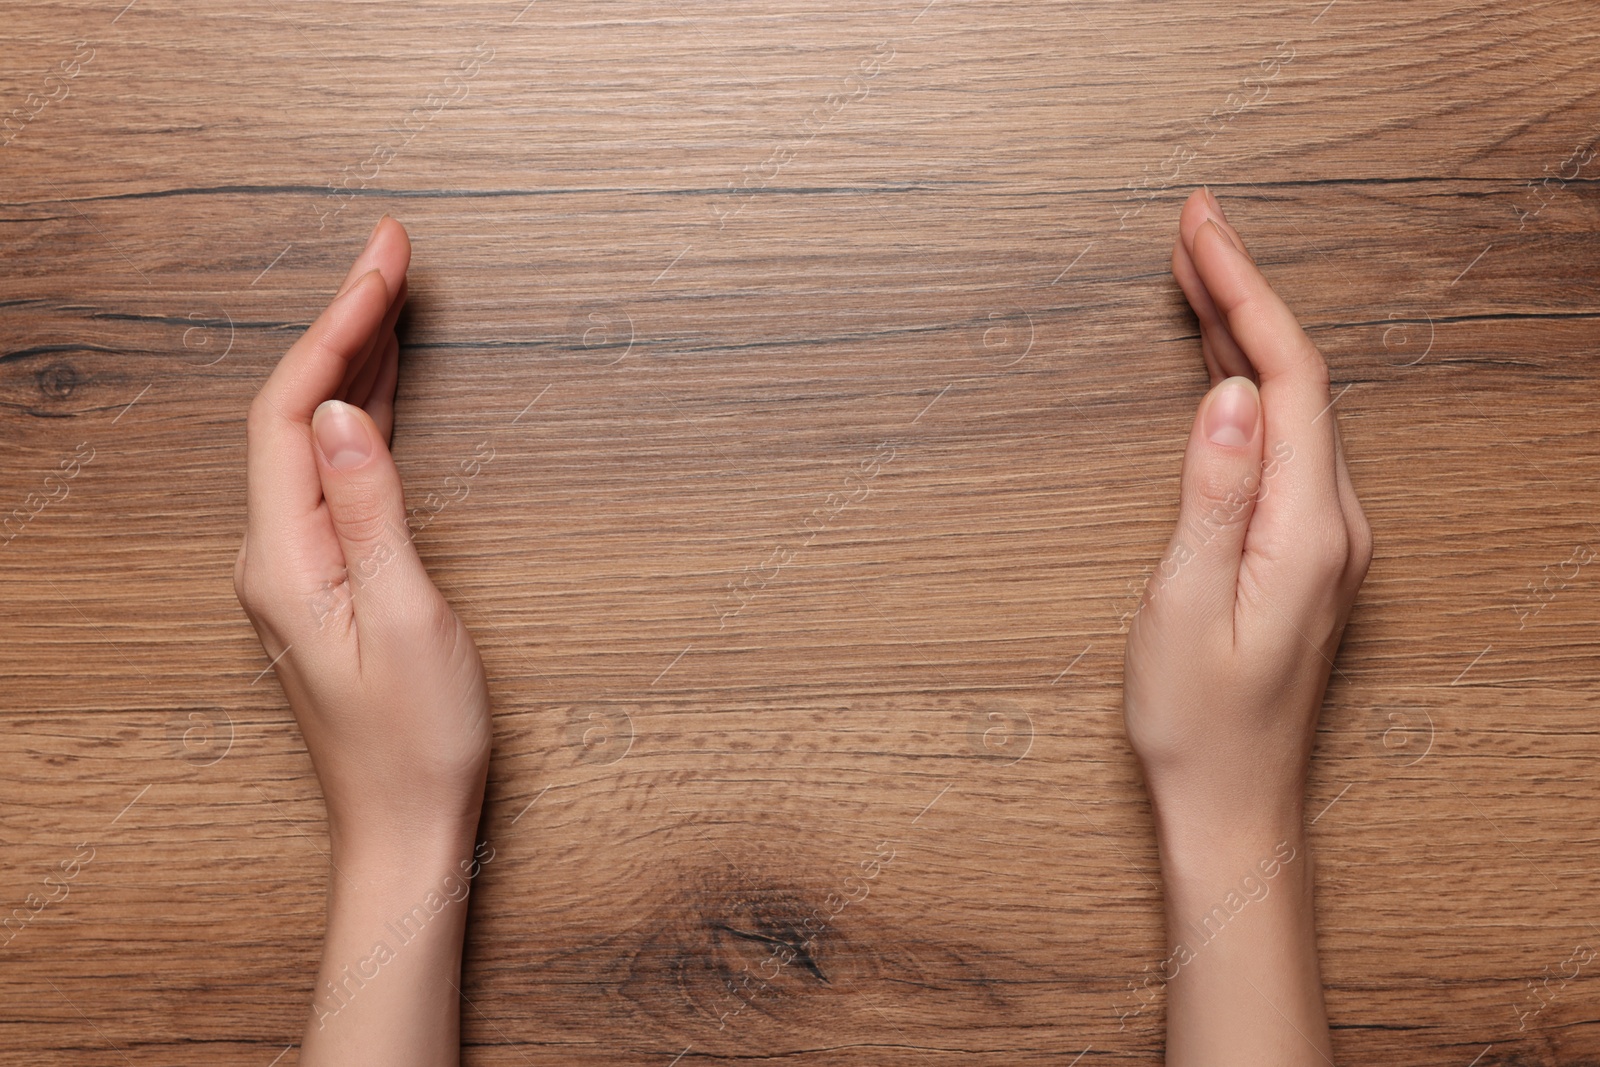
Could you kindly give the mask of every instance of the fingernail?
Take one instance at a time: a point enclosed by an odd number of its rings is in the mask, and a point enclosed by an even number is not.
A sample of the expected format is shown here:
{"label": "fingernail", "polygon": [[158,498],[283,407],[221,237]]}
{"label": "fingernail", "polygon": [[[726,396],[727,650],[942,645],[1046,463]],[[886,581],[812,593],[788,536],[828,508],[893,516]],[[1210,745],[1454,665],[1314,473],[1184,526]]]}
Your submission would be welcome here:
{"label": "fingernail", "polygon": [[346,470],[359,466],[367,460],[371,453],[371,441],[366,429],[351,406],[337,400],[328,400],[319,405],[314,413],[312,423],[318,446],[333,469]]}
{"label": "fingernail", "polygon": [[358,289],[365,281],[369,277],[373,275],[377,275],[381,277],[381,273],[378,269],[374,268],[353,279],[349,284],[336,295],[336,299],[344,296]]}
{"label": "fingernail", "polygon": [[1226,217],[1215,195],[1210,191],[1208,186],[1203,187],[1210,211],[1211,215],[1220,221],[1226,222]]}
{"label": "fingernail", "polygon": [[1248,378],[1237,376],[1227,379],[1214,388],[1209,396],[1202,428],[1211,443],[1232,447],[1244,447],[1253,440],[1259,415],[1259,396],[1256,385]]}
{"label": "fingernail", "polygon": [[1242,254],[1242,251],[1225,230],[1213,218],[1208,218],[1203,225],[1209,225],[1216,231],[1229,246]]}
{"label": "fingernail", "polygon": [[[371,246],[384,219],[388,217],[386,213],[375,224],[366,241],[357,259]],[[336,292],[335,298],[342,296],[347,292],[355,288],[366,275],[351,280]]]}

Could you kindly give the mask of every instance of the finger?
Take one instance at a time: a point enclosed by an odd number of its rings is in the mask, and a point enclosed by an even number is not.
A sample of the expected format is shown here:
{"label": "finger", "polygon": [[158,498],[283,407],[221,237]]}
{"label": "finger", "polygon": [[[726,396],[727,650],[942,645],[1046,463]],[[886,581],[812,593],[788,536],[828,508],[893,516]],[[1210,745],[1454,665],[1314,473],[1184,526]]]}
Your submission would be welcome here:
{"label": "finger", "polygon": [[371,395],[377,379],[382,371],[384,360],[388,354],[391,344],[397,344],[397,339],[393,330],[382,332],[375,341],[372,355],[369,359],[368,365],[346,391],[344,396],[334,397],[358,407],[365,407],[365,402]]}
{"label": "finger", "polygon": [[402,278],[399,290],[392,300],[382,323],[374,336],[366,354],[358,363],[353,362],[347,371],[345,381],[333,398],[355,403],[357,397],[364,397],[379,369],[378,365],[387,336],[391,336],[406,299],[408,288],[406,280]]}
{"label": "finger", "polygon": [[398,221],[385,214],[376,223],[364,247],[342,282],[336,295],[340,295],[365,273],[375,269],[382,272],[391,302],[398,294],[409,264],[411,250],[408,233]]}
{"label": "finger", "polygon": [[394,403],[398,377],[399,341],[391,334],[381,361],[379,375],[375,380],[368,396],[359,404],[371,417],[386,442],[392,441]]}
{"label": "finger", "polygon": [[1228,376],[1222,373],[1219,365],[1213,353],[1209,340],[1202,330],[1201,341],[1201,349],[1202,359],[1207,369],[1209,381],[1208,385],[1212,387]]}
{"label": "finger", "polygon": [[1336,420],[1334,426],[1338,488],[1341,510],[1349,537],[1349,559],[1343,580],[1351,593],[1350,600],[1365,579],[1371,560],[1373,548],[1373,538],[1369,522],[1357,497],[1342,444],[1342,435]]}
{"label": "finger", "polygon": [[388,299],[381,275],[373,269],[334,300],[283,357],[251,405],[247,426],[247,471],[248,535],[253,550],[270,554],[303,528],[303,523],[321,504],[322,488],[310,442],[312,412],[337,389],[351,359],[365,351],[384,314]]}
{"label": "finger", "polygon": [[1261,401],[1256,385],[1249,378],[1229,377],[1207,393],[1196,414],[1184,459],[1177,527],[1147,592],[1156,615],[1164,615],[1170,603],[1178,618],[1209,620],[1223,619],[1232,620],[1242,556],[1260,482],[1264,432]]}
{"label": "finger", "polygon": [[417,555],[407,527],[401,477],[376,425],[365,410],[331,399],[317,407],[313,422],[316,457],[323,494],[343,555],[353,597],[355,626],[362,639],[392,633],[410,620],[423,617],[438,596]]}
{"label": "finger", "polygon": [[1238,250],[1216,224],[1207,221],[1196,230],[1191,251],[1198,271],[1234,337],[1258,374],[1267,446],[1274,474],[1271,490],[1262,498],[1252,530],[1252,545],[1268,558],[1285,561],[1295,573],[1307,562],[1331,562],[1344,552],[1345,532],[1338,518],[1339,508],[1333,422],[1327,411],[1330,403],[1328,369],[1322,355],[1252,261]]}
{"label": "finger", "polygon": [[380,328],[380,332],[374,338],[368,353],[358,372],[333,398],[359,406],[371,389],[372,384],[381,369],[382,356],[387,347],[388,340],[393,334],[384,332]]}
{"label": "finger", "polygon": [[1173,248],[1172,271],[1196,316],[1201,329],[1203,354],[1209,349],[1209,358],[1216,366],[1212,385],[1229,376],[1255,377],[1255,373],[1243,351],[1239,347],[1200,276],[1189,252],[1180,237]]}
{"label": "finger", "polygon": [[[1223,374],[1215,353],[1211,338],[1204,321],[1200,319],[1200,346],[1203,361],[1207,369],[1210,386],[1214,386],[1229,375]],[[1188,291],[1180,277],[1181,269],[1178,256],[1188,257],[1179,239],[1174,245],[1172,264],[1173,276],[1179,280],[1180,288],[1184,290],[1187,300]],[[1188,263],[1188,271],[1193,271],[1192,263]],[[1198,275],[1194,280],[1198,284]]]}
{"label": "finger", "polygon": [[1207,187],[1201,187],[1189,196],[1180,214],[1180,241],[1192,252],[1194,235],[1200,226],[1209,219],[1217,224],[1238,248],[1255,264],[1254,257],[1240,233],[1227,218],[1220,203]]}

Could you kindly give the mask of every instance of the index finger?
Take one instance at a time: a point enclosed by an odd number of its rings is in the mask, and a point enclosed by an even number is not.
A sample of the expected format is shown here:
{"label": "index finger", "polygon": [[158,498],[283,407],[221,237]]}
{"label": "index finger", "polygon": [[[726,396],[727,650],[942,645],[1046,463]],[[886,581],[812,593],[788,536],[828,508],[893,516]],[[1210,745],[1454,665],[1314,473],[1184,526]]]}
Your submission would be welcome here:
{"label": "index finger", "polygon": [[343,379],[348,363],[366,350],[388,307],[388,293],[378,270],[370,270],[331,303],[283,357],[251,405],[247,423],[247,534],[252,554],[286,547],[304,522],[322,503],[322,486],[311,443],[311,417],[319,404],[333,395]]}
{"label": "index finger", "polygon": [[398,221],[387,215],[380,218],[330,304],[281,359],[253,403],[247,426],[248,537],[264,550],[276,543],[321,504],[321,484],[310,446],[311,416],[320,403],[334,395],[346,378],[351,364],[371,350],[386,311],[393,311],[397,295],[403,290],[411,252],[408,233]]}
{"label": "index finger", "polygon": [[377,222],[360,254],[351,266],[335,295],[340,295],[370,270],[377,269],[382,273],[391,303],[398,295],[408,268],[411,251],[409,237],[404,227],[395,219],[385,213]]}
{"label": "index finger", "polygon": [[1306,559],[1306,555],[1325,556],[1321,540],[1343,534],[1337,482],[1337,450],[1329,392],[1329,371],[1321,353],[1258,268],[1213,221],[1207,220],[1193,232],[1192,257],[1207,289],[1258,376],[1266,434],[1266,458],[1271,479],[1252,522],[1250,547],[1274,558]]}

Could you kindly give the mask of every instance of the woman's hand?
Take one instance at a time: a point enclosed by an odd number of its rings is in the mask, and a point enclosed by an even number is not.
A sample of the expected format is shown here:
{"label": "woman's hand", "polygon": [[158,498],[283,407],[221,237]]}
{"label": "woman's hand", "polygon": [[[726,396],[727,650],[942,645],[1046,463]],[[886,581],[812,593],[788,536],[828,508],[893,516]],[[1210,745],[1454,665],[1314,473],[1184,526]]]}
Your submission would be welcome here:
{"label": "woman's hand", "polygon": [[421,829],[464,828],[470,837],[478,818],[490,746],[490,717],[482,665],[472,639],[429,579],[410,539],[400,479],[388,449],[398,368],[398,345],[393,328],[405,298],[410,242],[398,221],[381,219],[336,298],[283,358],[251,406],[248,422],[248,528],[235,571],[236,590],[263,643],[296,715],[324,792],[335,849],[401,847]]}
{"label": "woman's hand", "polygon": [[1193,422],[1183,467],[1178,525],[1129,628],[1125,664],[1125,719],[1130,742],[1143,770],[1158,828],[1173,950],[1161,967],[1169,988],[1168,1064],[1331,1063],[1311,915],[1311,876],[1303,829],[1304,791],[1319,711],[1343,630],[1371,558],[1371,535],[1343,458],[1325,360],[1260,272],[1209,191],[1200,191],[1183,207],[1172,269],[1201,324],[1202,352],[1213,383]]}
{"label": "woman's hand", "polygon": [[1318,714],[1341,635],[1371,558],[1371,531],[1354,492],[1340,444],[1324,358],[1267,282],[1207,191],[1192,195],[1182,213],[1172,269],[1202,325],[1202,350],[1213,385],[1195,417],[1184,460],[1178,526],[1148,586],[1127,637],[1124,709],[1129,737],[1162,818],[1192,819],[1234,834],[1253,827],[1270,834],[1298,823]]}
{"label": "woman's hand", "polygon": [[284,356],[251,406],[248,419],[248,526],[235,571],[235,589],[265,648],[299,723],[326,799],[334,870],[324,956],[300,1059],[301,1064],[452,1064],[458,1061],[458,977],[468,882],[486,856],[473,850],[490,750],[491,724],[483,666],[470,635],[429,579],[410,539],[400,479],[388,449],[399,364],[394,324],[405,299],[410,242],[399,222],[383,218],[331,304]]}

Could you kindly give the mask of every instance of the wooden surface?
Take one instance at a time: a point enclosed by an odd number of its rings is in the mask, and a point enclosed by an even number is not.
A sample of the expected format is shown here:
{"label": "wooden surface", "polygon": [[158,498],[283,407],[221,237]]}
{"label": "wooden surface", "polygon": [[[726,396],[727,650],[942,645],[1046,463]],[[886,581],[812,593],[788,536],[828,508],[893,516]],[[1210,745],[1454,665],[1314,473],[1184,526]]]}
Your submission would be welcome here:
{"label": "wooden surface", "polygon": [[[293,1064],[318,951],[327,865],[320,793],[290,714],[230,585],[243,518],[244,411],[275,360],[321,306],[381,212],[403,219],[416,245],[396,440],[424,559],[483,647],[496,709],[495,754],[463,988],[467,1064],[1156,1064],[1164,1020],[1129,991],[1164,954],[1150,817],[1120,725],[1121,619],[1173,522],[1179,456],[1204,380],[1194,324],[1167,269],[1178,204],[1208,182],[1330,359],[1352,472],[1378,546],[1325,709],[1311,792],[1324,970],[1340,1062],[1443,1067],[1593,1064],[1600,1055],[1596,525],[1600,124],[1594,6],[1581,0],[1500,3],[796,2],[112,3],[7,3],[0,108],[15,109],[0,151],[3,509],[19,508],[4,545],[0,904],[29,916],[0,948],[0,1064]],[[767,959],[844,896],[811,954],[779,969]],[[67,895],[33,913],[45,875],[68,869]]]}

